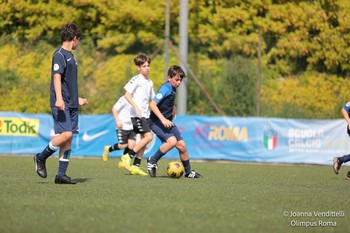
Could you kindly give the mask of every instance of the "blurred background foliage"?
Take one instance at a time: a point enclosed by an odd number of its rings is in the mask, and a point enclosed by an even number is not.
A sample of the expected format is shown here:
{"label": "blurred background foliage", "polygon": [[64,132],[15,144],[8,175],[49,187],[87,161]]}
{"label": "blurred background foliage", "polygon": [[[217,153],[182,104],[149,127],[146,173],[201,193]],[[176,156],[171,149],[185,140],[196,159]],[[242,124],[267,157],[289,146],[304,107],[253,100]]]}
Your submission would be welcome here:
{"label": "blurred background foliage", "polygon": [[[341,118],[340,109],[348,99],[350,64],[349,60],[350,54],[350,1],[346,0],[244,0],[197,0],[189,2],[189,14],[188,29],[189,45],[188,66],[198,78],[220,109],[228,116],[251,116],[318,119]],[[62,0],[58,1],[36,0],[29,1],[1,0],[0,23],[0,111],[14,111],[32,113],[50,113],[49,102],[49,88],[52,52],[61,44],[59,33],[63,24],[74,22],[83,30],[83,37],[78,49],[74,52],[79,64],[79,86],[80,96],[88,98],[90,104],[80,110],[84,114],[101,114],[110,113],[111,108],[123,91],[124,84],[137,72],[132,60],[140,51],[152,57],[150,78],[154,81],[155,91],[164,81],[164,47],[165,11],[166,1],[152,0],[98,0]],[[209,115],[219,115],[210,103],[191,76],[188,74],[188,114]],[[179,42],[179,0],[170,2],[170,41],[176,46]],[[170,50],[169,65],[178,64],[179,60],[174,50]],[[257,84],[259,73],[261,78],[261,88]],[[259,113],[256,109],[257,103],[261,106]],[[257,67],[261,61],[261,73]],[[262,95],[256,96],[259,88]]]}

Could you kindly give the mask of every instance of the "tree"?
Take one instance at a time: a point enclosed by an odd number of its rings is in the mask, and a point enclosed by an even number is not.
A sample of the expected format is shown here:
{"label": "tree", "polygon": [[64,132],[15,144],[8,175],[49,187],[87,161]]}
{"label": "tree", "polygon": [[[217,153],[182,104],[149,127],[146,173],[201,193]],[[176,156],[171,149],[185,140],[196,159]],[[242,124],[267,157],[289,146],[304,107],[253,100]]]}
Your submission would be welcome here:
{"label": "tree", "polygon": [[[317,117],[331,117],[338,116],[339,93],[345,96],[343,92],[337,92],[330,88],[323,91],[335,94],[324,100],[323,104],[332,108],[319,107],[308,94],[313,91],[312,87],[305,87],[305,92],[299,92],[300,83],[315,84],[328,86],[330,81],[322,76],[336,77],[331,83],[337,87],[341,82],[347,90],[350,84],[344,81],[349,76],[350,36],[349,16],[350,2],[346,0],[301,1],[220,0],[189,1],[189,65],[218,105],[229,115],[255,115],[255,90],[257,49],[259,40],[258,31],[262,31],[262,89],[263,105],[273,101],[274,105],[265,105],[262,114],[266,116],[297,116],[309,117],[316,116],[310,113],[317,107]],[[7,0],[2,2],[0,13],[0,51],[2,55],[0,70],[1,95],[7,96],[5,102],[0,103],[0,110],[8,110],[10,105],[14,111],[35,112],[50,112],[46,104],[48,96],[46,91],[50,78],[51,51],[61,43],[59,35],[62,24],[74,22],[80,26],[83,32],[81,44],[75,53],[79,62],[79,73],[80,93],[91,100],[89,107],[82,109],[83,113],[109,113],[111,105],[122,92],[123,85],[135,71],[131,59],[140,51],[149,55],[160,54],[164,41],[165,3],[154,0],[141,1],[103,0],[21,1]],[[212,115],[217,114],[190,76],[188,80],[188,114]],[[171,42],[178,44],[179,1],[171,1]],[[152,79],[158,87],[164,80],[163,58],[157,55],[152,62]],[[286,97],[283,91],[286,85],[289,93],[294,93],[294,100],[289,100],[293,108],[281,110],[281,104]],[[313,104],[304,103],[297,95],[302,93]],[[177,58],[172,58],[172,64],[178,64]],[[27,91],[28,95],[23,95],[22,89]]]}
{"label": "tree", "polygon": [[250,116],[255,115],[256,107],[256,90],[257,70],[255,65],[250,60],[239,57],[236,57],[229,60],[225,61],[223,70],[224,70],[222,77],[218,79],[218,83],[216,91],[216,99],[220,100],[222,110],[228,115],[237,116]]}

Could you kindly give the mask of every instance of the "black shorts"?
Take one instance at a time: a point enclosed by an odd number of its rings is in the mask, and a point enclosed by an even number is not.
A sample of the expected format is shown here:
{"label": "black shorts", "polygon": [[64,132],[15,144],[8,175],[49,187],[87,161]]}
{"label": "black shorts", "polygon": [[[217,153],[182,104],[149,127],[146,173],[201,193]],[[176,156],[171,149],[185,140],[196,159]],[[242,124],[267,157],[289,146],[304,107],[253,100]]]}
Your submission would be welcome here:
{"label": "black shorts", "polygon": [[131,118],[132,124],[133,124],[133,128],[135,133],[144,134],[150,132],[151,132],[151,130],[149,126],[148,121],[145,117],[139,118],[137,117],[133,118],[135,117]]}
{"label": "black shorts", "polygon": [[117,131],[116,129],[118,139],[118,143],[121,144],[127,144],[129,139],[134,140],[136,140],[136,133],[132,130],[128,130],[118,129]]}

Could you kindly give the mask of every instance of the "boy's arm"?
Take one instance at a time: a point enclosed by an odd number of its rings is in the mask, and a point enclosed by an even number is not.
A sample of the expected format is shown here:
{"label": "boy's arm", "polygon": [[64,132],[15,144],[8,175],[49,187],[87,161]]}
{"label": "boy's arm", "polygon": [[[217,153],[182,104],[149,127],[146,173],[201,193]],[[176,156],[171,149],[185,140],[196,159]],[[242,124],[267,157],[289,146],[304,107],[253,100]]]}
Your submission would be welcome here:
{"label": "boy's arm", "polygon": [[83,98],[79,97],[78,100],[80,106],[82,106],[88,104],[88,100],[85,98]]}
{"label": "boy's arm", "polygon": [[56,73],[53,77],[54,87],[56,98],[55,106],[60,110],[64,110],[65,108],[65,104],[63,100],[62,93],[61,76],[61,74]]}
{"label": "boy's arm", "polygon": [[112,108],[112,112],[116,123],[117,128],[120,129],[122,128],[122,123],[119,119],[118,115],[119,115],[117,110],[114,108]]}
{"label": "boy's arm", "polygon": [[157,102],[153,100],[150,103],[150,108],[154,114],[155,114],[165,127],[170,128],[174,126],[174,123],[165,118],[157,106]]}
{"label": "boy's arm", "polygon": [[127,91],[126,90],[124,96],[125,98],[131,105],[135,110],[137,114],[137,115],[140,119],[142,116],[142,114],[138,107],[133,100],[132,97],[131,93],[130,93]]}

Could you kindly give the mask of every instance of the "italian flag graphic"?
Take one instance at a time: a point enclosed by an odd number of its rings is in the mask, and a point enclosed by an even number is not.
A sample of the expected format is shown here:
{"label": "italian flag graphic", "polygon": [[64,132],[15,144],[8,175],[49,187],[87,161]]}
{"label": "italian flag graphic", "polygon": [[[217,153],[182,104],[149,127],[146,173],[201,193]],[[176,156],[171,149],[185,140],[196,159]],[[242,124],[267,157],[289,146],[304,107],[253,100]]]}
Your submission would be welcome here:
{"label": "italian flag graphic", "polygon": [[277,143],[277,135],[275,134],[271,134],[271,132],[269,133],[264,135],[264,142],[265,148],[269,150],[273,150],[276,147]]}

